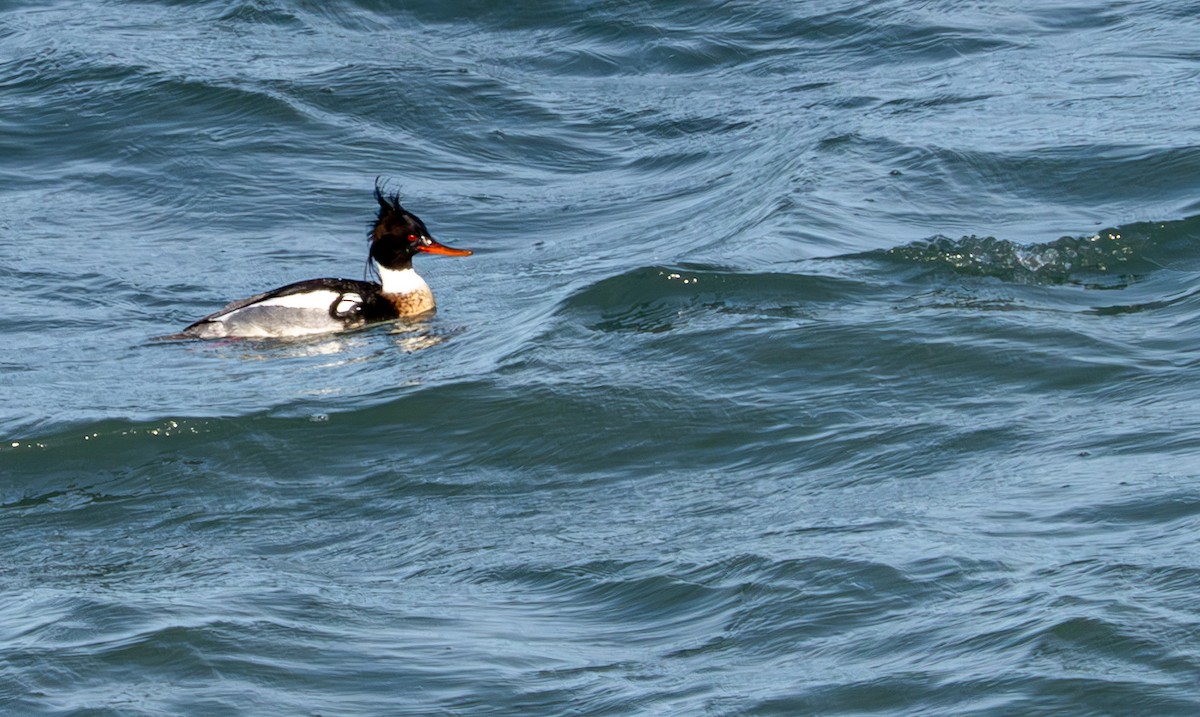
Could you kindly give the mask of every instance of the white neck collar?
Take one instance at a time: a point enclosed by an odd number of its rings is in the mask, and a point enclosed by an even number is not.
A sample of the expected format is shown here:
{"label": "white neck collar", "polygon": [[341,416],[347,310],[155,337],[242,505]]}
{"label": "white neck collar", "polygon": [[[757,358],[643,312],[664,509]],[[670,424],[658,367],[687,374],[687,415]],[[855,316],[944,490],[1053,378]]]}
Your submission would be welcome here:
{"label": "white neck collar", "polygon": [[376,263],[375,268],[379,276],[384,293],[404,295],[428,289],[427,283],[410,267],[398,270],[386,268]]}

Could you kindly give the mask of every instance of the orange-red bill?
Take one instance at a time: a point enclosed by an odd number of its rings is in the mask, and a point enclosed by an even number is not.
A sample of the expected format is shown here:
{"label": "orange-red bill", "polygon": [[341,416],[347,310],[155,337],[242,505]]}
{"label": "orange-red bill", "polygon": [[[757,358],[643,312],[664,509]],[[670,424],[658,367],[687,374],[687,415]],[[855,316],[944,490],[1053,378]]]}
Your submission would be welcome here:
{"label": "orange-red bill", "polygon": [[452,248],[441,244],[430,238],[429,243],[420,242],[415,246],[418,251],[435,254],[450,256],[469,256],[474,253],[470,250]]}

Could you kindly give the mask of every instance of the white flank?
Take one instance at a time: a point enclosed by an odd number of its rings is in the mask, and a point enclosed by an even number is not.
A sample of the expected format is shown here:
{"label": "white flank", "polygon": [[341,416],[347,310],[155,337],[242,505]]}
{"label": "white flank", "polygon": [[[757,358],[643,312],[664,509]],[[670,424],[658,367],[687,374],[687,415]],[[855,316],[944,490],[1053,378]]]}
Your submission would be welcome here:
{"label": "white flank", "polygon": [[[220,324],[226,328],[213,336],[234,336],[247,338],[292,337],[326,333],[344,328],[344,322],[329,315],[331,305],[342,293],[327,289],[318,290],[269,298],[214,317],[211,322]],[[339,305],[345,304],[344,299]]]}
{"label": "white flank", "polygon": [[273,306],[300,309],[327,310],[335,299],[339,296],[340,292],[329,290],[316,290],[270,298],[257,302],[251,306],[264,307]]}
{"label": "white flank", "polygon": [[427,283],[411,268],[400,270],[389,269],[376,264],[375,267],[379,275],[384,293],[404,295],[419,291],[430,291]]}
{"label": "white flank", "polygon": [[341,328],[333,325],[325,326],[283,325],[279,326],[246,327],[235,335],[240,338],[291,338],[331,333]]}

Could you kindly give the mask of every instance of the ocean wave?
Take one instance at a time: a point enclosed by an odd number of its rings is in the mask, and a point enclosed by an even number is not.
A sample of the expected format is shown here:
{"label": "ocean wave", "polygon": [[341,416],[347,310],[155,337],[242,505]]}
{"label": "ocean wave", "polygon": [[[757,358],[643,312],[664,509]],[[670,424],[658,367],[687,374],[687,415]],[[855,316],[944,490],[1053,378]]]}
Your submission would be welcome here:
{"label": "ocean wave", "polygon": [[852,278],[820,275],[761,272],[743,272],[716,266],[684,264],[680,265],[642,267],[594,282],[560,302],[558,311],[582,318],[588,328],[599,331],[630,331],[654,333],[671,330],[696,311],[715,312],[737,315],[755,314],[780,318],[801,318],[808,315],[810,305],[858,302],[874,293],[870,283]]}
{"label": "ocean wave", "polygon": [[1193,271],[1200,263],[1200,254],[1195,251],[1195,241],[1200,235],[1200,216],[1175,221],[1135,223],[1105,230],[1089,236],[1067,237],[1044,243],[1023,243],[991,237],[968,236],[957,240],[940,236],[898,247],[843,257],[880,260],[901,265],[949,271],[958,275],[992,277],[1015,283],[1043,284],[1082,283],[1099,288],[1121,287],[1143,275],[1165,269]]}

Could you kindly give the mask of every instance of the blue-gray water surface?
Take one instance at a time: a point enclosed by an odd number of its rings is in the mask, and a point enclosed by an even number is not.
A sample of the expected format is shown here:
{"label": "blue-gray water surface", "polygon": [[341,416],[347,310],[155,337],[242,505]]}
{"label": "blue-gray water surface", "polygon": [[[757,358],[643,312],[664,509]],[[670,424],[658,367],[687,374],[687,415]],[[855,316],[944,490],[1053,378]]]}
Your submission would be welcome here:
{"label": "blue-gray water surface", "polygon": [[[221,0],[0,3],[0,715],[1200,715],[1200,18],[1196,0],[556,1]],[[472,258],[418,257],[440,307],[432,319],[296,341],[155,341],[231,300],[304,278],[362,275],[377,175],[448,244],[476,250]]]}

